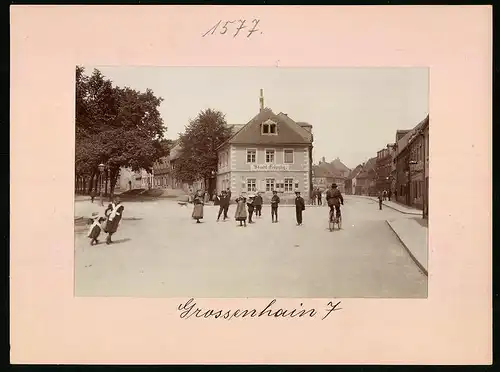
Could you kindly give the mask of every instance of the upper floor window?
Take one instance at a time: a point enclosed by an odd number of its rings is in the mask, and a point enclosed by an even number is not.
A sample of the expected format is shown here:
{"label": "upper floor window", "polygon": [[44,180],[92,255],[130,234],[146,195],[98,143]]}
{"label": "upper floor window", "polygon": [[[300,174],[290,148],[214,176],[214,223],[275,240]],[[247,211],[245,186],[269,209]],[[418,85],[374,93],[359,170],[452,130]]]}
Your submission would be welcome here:
{"label": "upper floor window", "polygon": [[261,124],[261,134],[266,135],[276,135],[277,133],[277,124],[274,122],[270,120],[268,120]]}
{"label": "upper floor window", "polygon": [[273,149],[268,149],[265,151],[266,157],[266,163],[274,163],[275,159],[275,150]]}
{"label": "upper floor window", "polygon": [[294,150],[292,149],[285,149],[284,152],[284,163],[287,164],[293,164],[294,162]]}
{"label": "upper floor window", "polygon": [[256,149],[247,149],[246,160],[247,163],[256,163]]}

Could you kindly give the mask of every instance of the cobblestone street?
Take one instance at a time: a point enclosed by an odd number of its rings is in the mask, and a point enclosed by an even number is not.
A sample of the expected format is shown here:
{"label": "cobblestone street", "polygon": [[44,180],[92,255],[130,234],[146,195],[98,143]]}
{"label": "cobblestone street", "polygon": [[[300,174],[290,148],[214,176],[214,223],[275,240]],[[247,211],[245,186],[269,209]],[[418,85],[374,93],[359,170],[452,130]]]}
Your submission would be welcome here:
{"label": "cobblestone street", "polygon": [[[146,202],[125,202],[124,218],[112,245],[101,244],[90,247],[85,227],[76,227],[75,240],[75,296],[189,297],[356,297],[419,298],[427,296],[427,278],[419,269],[385,220],[413,217],[388,208],[379,211],[377,202],[367,199],[347,196],[343,211],[343,230],[332,232],[328,231],[328,207],[306,207],[303,226],[295,226],[295,208],[282,206],[279,211],[279,223],[272,225],[269,206],[264,206],[261,217],[254,224],[239,228],[234,218],[235,205],[231,205],[229,212],[230,221],[216,222],[218,207],[206,206],[203,224],[197,224],[191,218],[192,206],[184,207],[173,201],[165,200]],[[100,207],[83,200],[75,203],[75,215],[87,216]],[[105,241],[102,234],[99,241]]]}

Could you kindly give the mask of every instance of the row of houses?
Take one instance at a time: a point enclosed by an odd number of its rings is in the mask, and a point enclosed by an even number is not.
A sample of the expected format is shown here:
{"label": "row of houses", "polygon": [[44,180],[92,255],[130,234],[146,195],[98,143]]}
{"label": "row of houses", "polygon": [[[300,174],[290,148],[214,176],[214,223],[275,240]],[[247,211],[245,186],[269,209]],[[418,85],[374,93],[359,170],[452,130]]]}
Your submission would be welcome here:
{"label": "row of houses", "polygon": [[317,165],[313,165],[312,173],[313,177],[313,188],[322,192],[329,188],[332,183],[336,183],[338,187],[341,192],[345,192],[345,185],[351,170],[344,164],[341,161],[338,157],[334,160],[327,163],[324,156]]}
{"label": "row of houses", "polygon": [[427,217],[428,209],[429,167],[429,115],[413,128],[406,130],[396,130],[395,143],[390,143],[378,151],[376,156],[361,164],[351,171],[345,184],[345,194],[353,194],[374,196],[385,190],[392,193],[393,200],[406,205],[423,210],[423,215]]}

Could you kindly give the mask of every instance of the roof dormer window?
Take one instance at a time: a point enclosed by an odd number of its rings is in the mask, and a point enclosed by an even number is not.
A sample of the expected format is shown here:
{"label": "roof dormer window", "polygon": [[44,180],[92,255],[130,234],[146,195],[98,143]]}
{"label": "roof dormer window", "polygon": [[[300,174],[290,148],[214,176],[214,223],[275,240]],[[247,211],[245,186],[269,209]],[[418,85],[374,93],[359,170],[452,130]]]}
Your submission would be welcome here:
{"label": "roof dormer window", "polygon": [[261,124],[261,134],[266,135],[277,135],[277,123],[274,122],[270,120],[268,120]]}

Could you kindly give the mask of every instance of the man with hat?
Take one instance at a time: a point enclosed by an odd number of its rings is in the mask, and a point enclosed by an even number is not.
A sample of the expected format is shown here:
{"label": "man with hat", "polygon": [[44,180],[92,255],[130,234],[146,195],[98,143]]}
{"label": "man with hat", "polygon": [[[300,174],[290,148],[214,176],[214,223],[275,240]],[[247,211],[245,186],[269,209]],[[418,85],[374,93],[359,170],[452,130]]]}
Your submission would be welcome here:
{"label": "man with hat", "polygon": [[300,196],[300,191],[296,190],[295,192],[296,196],[295,201],[296,210],[296,214],[297,226],[303,225],[302,224],[302,213],[305,209],[305,203],[304,199]]}
{"label": "man with hat", "polygon": [[273,190],[273,195],[271,199],[271,211],[272,223],[278,222],[278,208],[280,201],[280,199],[278,195],[276,190]]}
{"label": "man with hat", "polygon": [[255,213],[256,216],[261,217],[261,213],[263,201],[263,199],[259,192],[257,192],[257,194],[254,199]]}
{"label": "man with hat", "polygon": [[344,204],[343,196],[342,195],[340,191],[337,187],[336,183],[332,183],[331,188],[327,191],[326,195],[326,199],[331,211],[335,210],[336,216],[339,217],[341,216],[340,204]]}
{"label": "man with hat", "polygon": [[247,202],[248,212],[248,223],[251,224],[253,223],[252,218],[254,211],[254,202],[255,196],[254,194],[250,194]]}
{"label": "man with hat", "polygon": [[217,219],[217,223],[219,221],[222,214],[223,214],[223,218],[224,222],[228,217],[227,214],[229,205],[229,201],[228,196],[225,190],[222,190],[219,196],[219,210]]}

